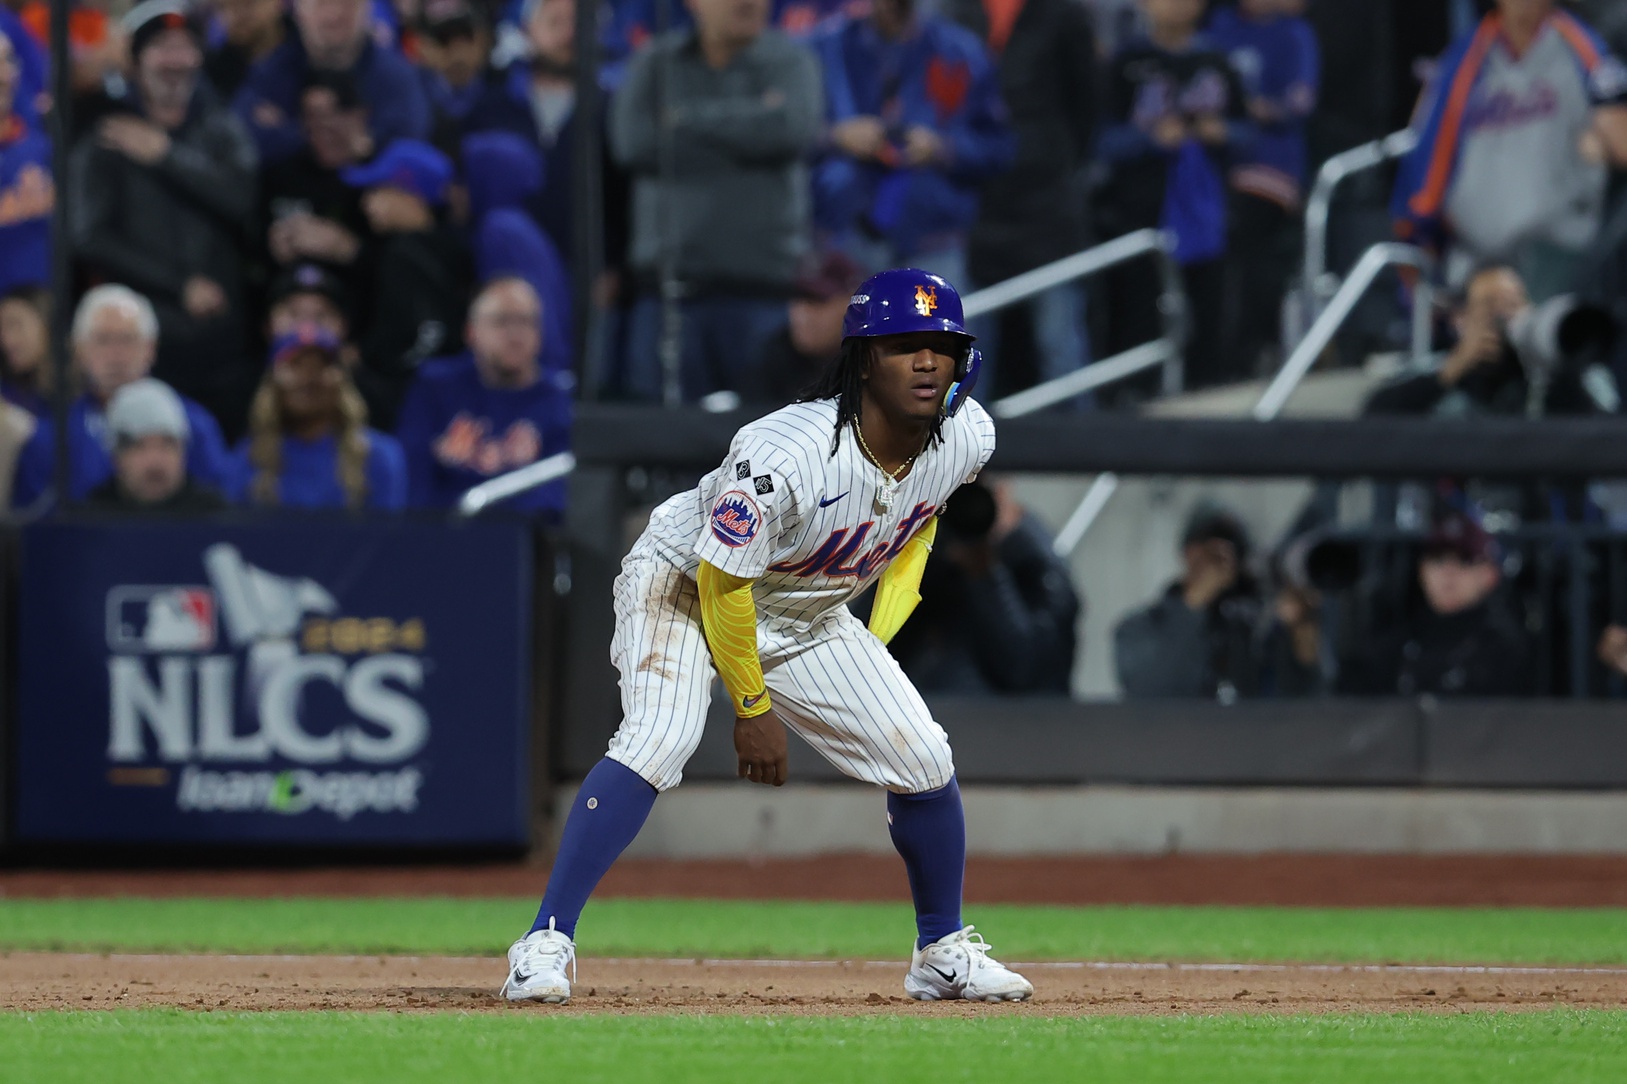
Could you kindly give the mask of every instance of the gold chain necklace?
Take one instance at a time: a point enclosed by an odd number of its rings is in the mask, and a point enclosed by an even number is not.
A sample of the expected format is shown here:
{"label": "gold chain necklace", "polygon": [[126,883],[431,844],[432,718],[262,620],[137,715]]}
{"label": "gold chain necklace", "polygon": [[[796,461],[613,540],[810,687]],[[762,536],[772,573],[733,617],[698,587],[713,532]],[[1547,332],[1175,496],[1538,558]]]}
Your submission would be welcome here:
{"label": "gold chain necklace", "polygon": [[894,472],[888,472],[869,448],[857,419],[852,422],[852,427],[864,455],[884,475],[884,480],[874,500],[878,514],[885,514],[891,511],[896,491],[899,485],[898,479],[918,458],[919,452],[909,457]]}

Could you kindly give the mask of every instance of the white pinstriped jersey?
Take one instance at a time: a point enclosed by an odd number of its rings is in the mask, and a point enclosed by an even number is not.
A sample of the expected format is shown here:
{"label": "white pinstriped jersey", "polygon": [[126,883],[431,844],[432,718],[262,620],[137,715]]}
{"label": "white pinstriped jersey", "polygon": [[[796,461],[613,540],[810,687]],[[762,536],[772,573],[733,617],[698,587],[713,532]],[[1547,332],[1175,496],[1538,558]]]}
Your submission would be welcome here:
{"label": "white pinstriped jersey", "polygon": [[818,618],[847,604],[870,584],[957,487],[976,477],[996,447],[993,420],[974,399],[942,424],[943,444],[929,444],[897,486],[890,511],[879,513],[875,501],[886,477],[861,451],[851,429],[844,431],[832,456],[836,401],[821,400],[787,406],[739,429],[724,463],[693,488],[659,505],[635,549],[649,548],[693,578],[702,559],[731,575],[757,580],[754,593],[760,619],[770,625],[806,629]]}

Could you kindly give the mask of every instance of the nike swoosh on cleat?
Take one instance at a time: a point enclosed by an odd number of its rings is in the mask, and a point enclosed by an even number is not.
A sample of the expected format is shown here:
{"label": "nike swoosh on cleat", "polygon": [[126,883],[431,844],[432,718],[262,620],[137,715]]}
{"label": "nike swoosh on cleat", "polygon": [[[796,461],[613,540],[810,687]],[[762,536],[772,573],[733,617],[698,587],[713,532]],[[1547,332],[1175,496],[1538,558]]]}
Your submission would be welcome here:
{"label": "nike swoosh on cleat", "polygon": [[926,964],[925,966],[940,976],[945,982],[954,983],[956,980],[956,974],[952,971],[947,972],[931,964]]}
{"label": "nike swoosh on cleat", "polygon": [[535,973],[523,973],[517,969],[513,972],[512,981],[517,985],[522,985],[533,977]]}
{"label": "nike swoosh on cleat", "polygon": [[824,508],[835,503],[845,497],[849,491],[844,491],[843,493],[831,498],[823,499],[819,501],[819,507]]}

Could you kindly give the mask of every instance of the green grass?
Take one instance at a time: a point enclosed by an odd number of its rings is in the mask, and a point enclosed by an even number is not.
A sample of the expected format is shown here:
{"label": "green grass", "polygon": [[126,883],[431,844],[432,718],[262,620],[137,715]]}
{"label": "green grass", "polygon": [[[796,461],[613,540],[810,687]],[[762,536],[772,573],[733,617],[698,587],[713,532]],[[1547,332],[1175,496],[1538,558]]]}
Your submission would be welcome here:
{"label": "green grass", "polygon": [[[1540,963],[1627,964],[1627,909],[1487,909],[1143,907],[1033,907],[982,904],[967,914],[1007,960],[1057,959]],[[422,898],[373,900],[302,898],[294,899],[157,899],[0,900],[0,950],[497,954],[529,923],[535,904],[528,900]],[[886,958],[901,955],[914,933],[909,908],[902,904],[637,900],[615,899],[590,903],[578,933],[584,955]]]}
{"label": "green grass", "polygon": [[1,1077],[10,1082],[201,1082],[374,1081],[403,1084],[419,1081],[593,1081],[732,1082],[941,1081],[1240,1082],[1401,1082],[1564,1081],[1568,1084],[1627,1080],[1627,1013],[1562,1010],[1517,1014],[1065,1019],[1007,1015],[971,1020],[906,1018],[562,1017],[533,1013],[492,1016],[361,1014],[208,1014],[155,1010],[0,1016]]}

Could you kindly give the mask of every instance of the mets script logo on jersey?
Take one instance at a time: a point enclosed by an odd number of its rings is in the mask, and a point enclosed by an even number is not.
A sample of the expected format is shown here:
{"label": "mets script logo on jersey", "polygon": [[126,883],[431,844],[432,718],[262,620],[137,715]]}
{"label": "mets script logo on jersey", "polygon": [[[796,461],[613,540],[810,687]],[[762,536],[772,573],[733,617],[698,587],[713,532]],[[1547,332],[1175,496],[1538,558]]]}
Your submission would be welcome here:
{"label": "mets script logo on jersey", "polygon": [[929,316],[939,307],[935,287],[929,288],[918,284],[915,290],[914,302],[917,313],[921,316]]}
{"label": "mets script logo on jersey", "polygon": [[865,548],[876,522],[868,519],[853,529],[841,528],[833,531],[814,553],[800,561],[779,562],[769,566],[769,571],[801,576],[868,577],[891,561],[936,511],[930,502],[919,502],[897,527],[891,540],[881,540]]}
{"label": "mets script logo on jersey", "polygon": [[739,547],[748,543],[756,536],[761,520],[760,513],[754,501],[741,490],[731,490],[718,499],[711,513],[711,528],[714,535],[720,542],[731,547]]}

